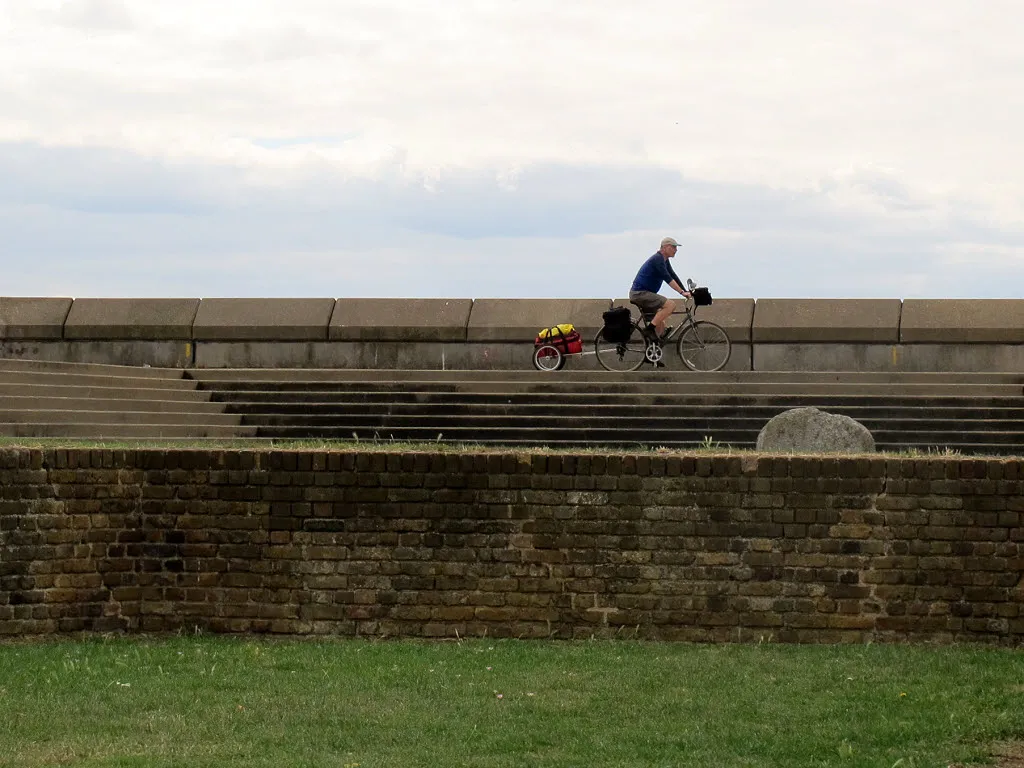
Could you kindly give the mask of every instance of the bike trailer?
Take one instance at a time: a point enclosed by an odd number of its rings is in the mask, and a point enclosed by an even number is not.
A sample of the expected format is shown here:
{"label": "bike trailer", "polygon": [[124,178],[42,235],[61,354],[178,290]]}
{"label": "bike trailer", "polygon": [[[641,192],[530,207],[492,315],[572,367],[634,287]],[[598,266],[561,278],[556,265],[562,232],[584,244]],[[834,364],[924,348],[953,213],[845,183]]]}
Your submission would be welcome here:
{"label": "bike trailer", "polygon": [[564,354],[576,354],[582,352],[582,339],[580,334],[570,322],[541,329],[535,339],[535,348],[547,345],[553,346]]}

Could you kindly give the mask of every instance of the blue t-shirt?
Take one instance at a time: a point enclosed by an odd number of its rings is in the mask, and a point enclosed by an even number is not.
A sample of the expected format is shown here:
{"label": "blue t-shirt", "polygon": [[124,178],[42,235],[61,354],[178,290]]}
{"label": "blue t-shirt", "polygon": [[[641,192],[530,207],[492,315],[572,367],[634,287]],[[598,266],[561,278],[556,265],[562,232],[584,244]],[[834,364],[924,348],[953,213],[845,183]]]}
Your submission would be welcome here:
{"label": "blue t-shirt", "polygon": [[682,287],[682,282],[672,268],[668,260],[659,251],[647,259],[640,268],[631,287],[630,291],[645,291],[657,293],[663,284],[674,280]]}

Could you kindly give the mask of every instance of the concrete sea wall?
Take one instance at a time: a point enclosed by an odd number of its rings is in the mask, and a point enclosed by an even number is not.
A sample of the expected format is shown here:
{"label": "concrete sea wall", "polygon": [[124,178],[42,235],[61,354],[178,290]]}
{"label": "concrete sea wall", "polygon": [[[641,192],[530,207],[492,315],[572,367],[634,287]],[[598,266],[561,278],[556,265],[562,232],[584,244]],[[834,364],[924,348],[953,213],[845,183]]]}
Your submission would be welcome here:
{"label": "concrete sea wall", "polygon": [[[588,349],[601,324],[601,314],[611,306],[627,304],[624,299],[360,299],[354,298],[180,299],[0,298],[0,357],[58,361],[203,368],[292,368],[529,369],[534,336],[541,327],[569,321],[580,329]],[[1018,371],[1024,368],[1024,300],[776,299],[721,298],[697,314],[725,326],[734,344],[729,370],[997,371]],[[592,355],[572,358],[571,367],[589,369],[598,366]]]}

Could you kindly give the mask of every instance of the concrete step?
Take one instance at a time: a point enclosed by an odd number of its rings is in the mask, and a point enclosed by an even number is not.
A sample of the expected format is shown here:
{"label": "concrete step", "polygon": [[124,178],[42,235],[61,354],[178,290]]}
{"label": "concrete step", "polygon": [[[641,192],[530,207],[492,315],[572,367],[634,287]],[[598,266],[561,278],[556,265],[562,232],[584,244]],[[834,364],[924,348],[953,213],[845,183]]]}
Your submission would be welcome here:
{"label": "concrete step", "polygon": [[564,412],[594,409],[603,410],[657,408],[693,409],[704,408],[789,408],[813,406],[825,409],[876,408],[913,409],[966,409],[972,411],[984,408],[1009,414],[1014,408],[1024,408],[1024,399],[1001,397],[887,397],[880,395],[690,395],[686,394],[652,395],[525,395],[489,396],[448,394],[443,396],[434,395],[356,396],[321,400],[288,394],[256,400],[228,397],[215,393],[215,401],[231,412],[260,413],[307,413],[330,412],[389,413],[421,411],[486,412],[529,410]]}
{"label": "concrete step", "polygon": [[701,374],[679,371],[650,371],[619,375],[602,372],[470,371],[353,371],[349,370],[159,371],[112,366],[20,365],[19,361],[0,370],[0,436],[108,439],[289,439],[434,440],[515,445],[700,445],[708,439],[737,447],[752,447],[761,428],[772,416],[788,408],[811,405],[855,418],[871,430],[880,448],[951,448],[968,452],[1016,453],[1024,449],[1024,374],[853,374],[841,372],[735,372]]}
{"label": "concrete step", "polygon": [[[606,417],[588,420],[568,420],[558,416],[538,417],[486,416],[434,417],[402,416],[379,418],[353,415],[341,417],[325,416],[304,418],[268,415],[256,420],[247,419],[244,423],[270,429],[281,427],[297,429],[335,429],[345,432],[375,430],[381,431],[422,429],[432,433],[453,429],[506,430],[510,433],[531,428],[541,431],[570,433],[599,429],[620,432],[659,433],[666,430],[687,429],[701,430],[704,434],[746,430],[756,436],[766,423],[765,419],[734,416],[699,416],[672,420],[654,417]],[[979,432],[1002,432],[1024,436],[1024,421],[1002,422],[987,420],[949,420],[941,421],[925,418],[900,418],[896,419],[867,419],[861,422],[874,434],[891,434],[929,431],[948,435],[947,439]]]}
{"label": "concrete step", "polygon": [[264,371],[250,379],[236,371],[201,383],[229,412],[243,414],[245,424],[259,425],[259,436],[269,438],[480,442],[516,445],[700,445],[707,439],[740,447],[753,447],[759,432],[771,417],[790,408],[811,405],[855,418],[871,430],[879,447],[951,447],[958,450],[1015,452],[1024,442],[1024,400],[1020,375],[860,374],[764,372],[615,376],[593,373],[562,377],[542,373],[486,372],[403,372],[398,376],[349,372],[296,372]]}
{"label": "concrete step", "polygon": [[702,373],[687,371],[638,371],[619,374],[603,371],[579,371],[539,372],[531,369],[517,370],[465,370],[449,371],[425,370],[322,369],[187,369],[184,376],[205,383],[220,385],[230,382],[304,382],[345,383],[366,382],[375,385],[387,382],[403,383],[472,382],[540,383],[571,385],[575,383],[631,383],[712,382],[819,383],[842,382],[880,383],[994,383],[1024,385],[1024,374],[999,372],[988,373],[954,372],[737,371]]}
{"label": "concrete step", "polygon": [[[333,427],[344,429],[404,429],[418,427],[435,430],[450,426],[513,429],[532,426],[541,429],[560,429],[568,432],[577,429],[587,429],[595,423],[609,429],[627,430],[635,428],[654,429],[683,427],[718,430],[725,429],[748,429],[759,432],[771,417],[721,413],[704,413],[673,419],[655,415],[596,415],[590,419],[582,418],[570,419],[562,415],[478,415],[462,414],[361,416],[357,414],[312,416],[263,414],[258,419],[247,417],[242,423],[264,426]],[[985,419],[939,419],[904,416],[895,418],[865,418],[858,420],[871,431],[915,431],[926,429],[948,432],[952,434],[996,429],[1024,433],[1024,420],[1000,421]]]}
{"label": "concrete step", "polygon": [[68,411],[88,410],[97,411],[136,411],[166,413],[218,414],[228,412],[224,404],[194,399],[147,399],[123,397],[119,398],[80,397],[22,396],[10,396],[0,397],[0,407],[13,410],[35,410]]}
{"label": "concrete step", "polygon": [[578,383],[571,387],[538,383],[517,387],[505,382],[470,382],[459,385],[448,383],[422,383],[413,388],[387,381],[371,388],[363,384],[339,384],[330,388],[307,382],[240,382],[227,382],[213,389],[204,384],[204,390],[217,392],[217,400],[247,394],[245,400],[279,396],[285,393],[303,394],[324,401],[341,395],[369,397],[382,397],[387,394],[411,394],[425,397],[445,393],[487,395],[511,397],[517,394],[552,395],[644,394],[648,396],[662,394],[718,395],[722,394],[743,395],[769,394],[780,395],[799,393],[804,395],[853,394],[887,396],[1022,397],[1022,389],[1016,384],[899,384],[751,383],[689,383],[684,386],[674,383],[640,384],[608,383]]}
{"label": "concrete step", "polygon": [[[427,441],[442,440],[450,442],[546,445],[699,445],[710,439],[717,443],[734,447],[754,447],[758,433],[757,429],[723,429],[712,431],[698,427],[639,427],[620,429],[600,426],[571,429],[558,428],[550,429],[527,425],[520,427],[481,428],[461,425],[451,425],[443,429],[418,426],[401,428],[391,427],[380,429],[350,429],[342,427],[276,426],[260,426],[258,436],[280,439],[326,439],[375,441]],[[976,446],[987,446],[1005,453],[1024,453],[1024,432],[1008,432],[988,430],[969,433],[923,429],[916,431],[880,431],[875,437],[877,445],[882,448],[897,450],[910,447],[955,448],[970,449]]]}
{"label": "concrete step", "polygon": [[179,378],[120,375],[108,375],[88,373],[73,373],[50,371],[0,371],[0,384],[9,386],[14,385],[58,385],[67,386],[71,385],[95,387],[121,388],[134,387],[150,389],[165,389],[183,391],[198,389],[198,382]]}
{"label": "concrete step", "polygon": [[225,413],[224,405],[210,402],[210,392],[200,392],[196,381],[184,379],[182,370],[4,360],[0,364],[0,435],[11,437],[58,437],[100,439],[189,439],[230,438],[255,435],[255,427],[241,427],[241,415]]}
{"label": "concrete step", "polygon": [[60,423],[64,424],[87,423],[118,424],[191,424],[200,421],[204,424],[223,425],[237,425],[242,423],[242,415],[221,413],[206,413],[199,415],[189,412],[157,412],[122,410],[92,410],[82,409],[76,410],[16,409],[0,408],[0,423]]}
{"label": "concrete step", "polygon": [[196,424],[146,424],[64,423],[33,422],[14,424],[0,424],[0,436],[9,437],[32,438],[111,439],[142,439],[221,438],[228,439],[233,438],[256,437],[256,427]]}
{"label": "concrete step", "polygon": [[588,409],[608,411],[654,408],[675,408],[685,413],[688,408],[747,408],[780,407],[789,408],[813,405],[832,408],[967,409],[989,408],[999,412],[1024,408],[1024,397],[962,397],[906,396],[889,398],[878,395],[678,394],[643,395],[639,394],[593,395],[581,393],[576,395],[528,394],[499,396],[459,395],[421,395],[385,397],[340,397],[321,400],[296,397],[257,399],[252,400],[215,395],[214,402],[231,411],[298,413],[332,412],[349,411],[363,413],[442,411],[462,412],[467,409],[475,412],[550,411],[561,412]]}
{"label": "concrete step", "polygon": [[69,384],[59,381],[43,384],[8,383],[0,379],[0,403],[11,397],[53,397],[74,399],[135,400],[154,400],[192,402],[211,402],[211,392],[194,389],[140,386],[134,386],[123,384],[112,384],[108,386]]}
{"label": "concrete step", "polygon": [[[663,425],[658,430],[637,426],[627,429],[596,426],[580,426],[572,429],[558,428],[539,428],[533,425],[486,427],[451,424],[439,428],[418,425],[365,428],[298,425],[259,425],[258,436],[282,439],[309,439],[423,441],[481,442],[544,445],[555,443],[589,444],[602,445],[606,444],[661,445],[665,441],[698,443],[708,437],[708,431],[697,428],[670,428]],[[718,440],[734,445],[753,444],[758,432],[749,430],[732,430],[713,436]]]}
{"label": "concrete step", "polygon": [[86,375],[97,375],[107,377],[116,377],[170,379],[180,380],[184,378],[184,370],[176,368],[160,368],[136,366],[124,366],[88,363],[77,363],[31,360],[15,358],[0,358],[0,374],[8,372],[31,373],[56,373]]}
{"label": "concrete step", "polygon": [[221,404],[226,412],[255,417],[270,415],[290,416],[355,415],[370,417],[407,415],[427,417],[449,415],[464,416],[481,415],[543,417],[556,416],[566,419],[612,416],[655,416],[661,418],[684,418],[705,414],[741,414],[753,418],[770,418],[782,410],[810,405],[855,418],[893,418],[910,413],[924,413],[937,419],[966,419],[970,418],[1012,420],[1024,419],[1024,405],[992,405],[987,402],[964,399],[954,405],[936,405],[934,400],[923,398],[917,402],[895,402],[879,399],[867,402],[830,402],[799,400],[791,404],[768,398],[750,399],[742,402],[720,401],[709,398],[705,401],[684,400],[612,402],[562,402],[546,400],[542,402],[403,402],[269,403],[229,402]]}

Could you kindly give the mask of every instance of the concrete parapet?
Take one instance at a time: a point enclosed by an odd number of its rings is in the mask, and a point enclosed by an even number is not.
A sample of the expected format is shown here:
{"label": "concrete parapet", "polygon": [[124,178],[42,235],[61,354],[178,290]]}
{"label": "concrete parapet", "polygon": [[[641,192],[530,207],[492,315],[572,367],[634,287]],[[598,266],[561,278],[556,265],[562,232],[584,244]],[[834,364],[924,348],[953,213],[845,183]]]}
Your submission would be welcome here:
{"label": "concrete parapet", "polygon": [[904,303],[902,320],[900,326],[900,340],[904,342],[973,343],[1024,343],[1024,299],[954,300],[908,299]]}
{"label": "concrete parapet", "polygon": [[602,314],[611,307],[611,299],[477,299],[473,304],[469,319],[467,334],[467,341],[483,341],[532,342],[540,328],[563,323],[573,323],[585,339],[592,339],[603,325]]}
{"label": "concrete parapet", "polygon": [[[360,341],[302,342],[205,342],[196,344],[194,366],[198,369],[239,368],[275,369],[296,368],[358,369],[379,370],[509,370],[532,371],[533,339],[528,343],[494,342],[392,342]],[[568,364],[572,369],[596,370],[598,366],[595,355],[571,355]],[[584,339],[584,349],[592,351],[592,339]],[[679,360],[669,360],[669,367],[680,367]],[[750,368],[748,355],[745,369]],[[738,363],[744,365],[741,354]]]}
{"label": "concrete parapet", "polygon": [[69,339],[127,339],[150,340],[188,340],[192,338],[192,327],[200,303],[199,299],[174,299],[145,298],[141,299],[76,299],[72,305],[64,325],[64,338]]}
{"label": "concrete parapet", "polygon": [[330,322],[329,339],[333,341],[393,341],[426,342],[465,341],[473,301],[469,299],[403,299],[381,298],[344,298],[337,301]]}
{"label": "concrete parapet", "polygon": [[72,305],[72,298],[48,298],[14,297],[12,298],[0,298],[0,338],[13,340],[18,339],[61,339],[63,335],[63,326]]}
{"label": "concrete parapet", "polygon": [[875,372],[909,370],[907,360],[901,353],[901,346],[892,344],[844,343],[839,342],[823,343],[765,343],[753,345],[751,369],[759,371],[870,371]]}
{"label": "concrete parapet", "polygon": [[753,342],[844,342],[897,343],[899,338],[901,301],[897,299],[763,299],[757,301],[753,314],[752,337]]}
{"label": "concrete parapet", "polygon": [[0,358],[16,360],[130,366],[150,366],[156,368],[184,368],[192,365],[196,345],[189,341],[172,341],[136,339],[83,339],[79,340],[0,340]]}
{"label": "concrete parapet", "polygon": [[907,371],[963,371],[987,373],[996,372],[1016,373],[1024,370],[1024,345],[991,343],[983,344],[966,343],[950,344],[911,343],[896,346],[898,361],[890,370]]}
{"label": "concrete parapet", "polygon": [[712,305],[698,308],[696,312],[696,319],[712,321],[724,327],[733,343],[750,343],[755,303],[753,298],[737,299],[715,299]]}
{"label": "concrete parapet", "polygon": [[[626,299],[329,299],[93,299],[0,297],[0,358],[164,367],[302,367],[447,370],[530,369],[534,335],[542,327],[571,321],[580,331],[589,354],[604,313],[613,303],[637,311]],[[1015,371],[1024,369],[1024,300],[766,299],[721,299],[697,311],[697,317],[721,324],[734,344],[727,370],[834,371]],[[593,354],[570,358],[569,368],[597,369]],[[678,362],[671,351],[667,363]]]}
{"label": "concrete parapet", "polygon": [[327,340],[335,299],[247,298],[216,298],[201,300],[193,327],[193,339],[198,340],[232,340],[299,341]]}
{"label": "concrete parapet", "polygon": [[835,343],[821,344],[774,343],[753,345],[752,371],[848,371],[871,372],[1018,372],[1024,369],[1024,344],[944,344],[922,343],[898,344],[851,344]]}

